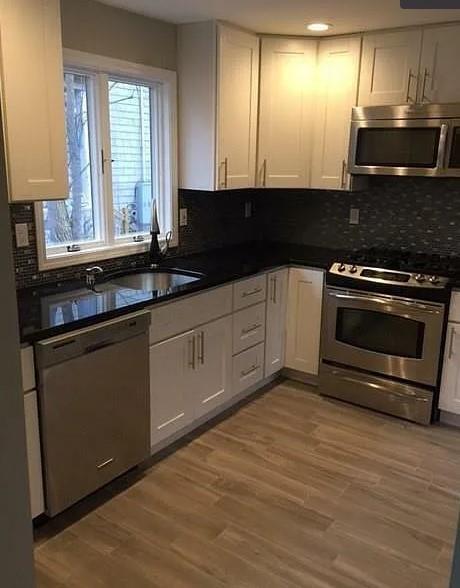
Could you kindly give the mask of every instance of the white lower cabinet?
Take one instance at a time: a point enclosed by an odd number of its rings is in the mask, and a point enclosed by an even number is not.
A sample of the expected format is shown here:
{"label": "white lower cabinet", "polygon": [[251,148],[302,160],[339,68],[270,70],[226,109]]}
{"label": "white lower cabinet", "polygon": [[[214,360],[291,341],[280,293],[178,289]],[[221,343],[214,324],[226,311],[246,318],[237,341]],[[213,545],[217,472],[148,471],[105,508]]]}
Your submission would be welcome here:
{"label": "white lower cabinet", "polygon": [[286,354],[285,367],[310,375],[318,375],[319,367],[321,319],[324,275],[322,270],[291,268],[289,272],[287,323]]}
{"label": "white lower cabinet", "polygon": [[231,397],[231,374],[232,352],[232,318],[228,316],[203,326],[196,333],[196,368],[190,393],[193,397],[194,418],[198,418],[208,413],[222,404]]}
{"label": "white lower cabinet", "polygon": [[173,435],[197,419],[217,408],[231,397],[232,324],[231,317],[227,316],[153,345],[150,350],[151,447]]}
{"label": "white lower cabinet", "polygon": [[460,415],[460,292],[453,292],[450,308],[443,367],[441,388],[439,402],[439,408],[444,411],[455,414]]}
{"label": "white lower cabinet", "polygon": [[265,368],[265,377],[268,377],[279,371],[284,367],[285,357],[286,322],[288,280],[288,269],[281,269],[268,274],[268,292],[266,322]]}
{"label": "white lower cabinet", "polygon": [[235,396],[262,381],[264,374],[264,355],[265,347],[264,342],[245,351],[237,355],[233,359],[233,372],[232,392]]}
{"label": "white lower cabinet", "polygon": [[41,453],[37,401],[37,392],[33,390],[24,395],[25,422],[29,480],[30,502],[32,518],[36,517],[44,512],[44,500]]}
{"label": "white lower cabinet", "polygon": [[150,388],[151,410],[151,442],[152,446],[178,431],[190,423],[193,418],[193,405],[191,400],[190,389],[192,378],[194,374],[195,332],[190,331],[154,345],[150,347]]}

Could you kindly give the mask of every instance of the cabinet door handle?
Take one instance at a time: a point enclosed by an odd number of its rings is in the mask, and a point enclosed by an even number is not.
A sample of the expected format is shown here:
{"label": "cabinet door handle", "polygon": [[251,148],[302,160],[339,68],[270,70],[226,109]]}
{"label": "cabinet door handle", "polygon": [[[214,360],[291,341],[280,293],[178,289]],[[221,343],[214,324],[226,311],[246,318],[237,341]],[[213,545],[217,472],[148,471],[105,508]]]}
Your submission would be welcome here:
{"label": "cabinet door handle", "polygon": [[454,340],[456,332],[455,333],[455,328],[453,325],[451,328],[450,339],[449,348],[448,359],[452,359],[454,352]]}
{"label": "cabinet door handle", "polygon": [[253,373],[260,369],[260,365],[255,365],[255,363],[252,367],[245,371],[241,371],[241,377],[245,377],[252,374]]}
{"label": "cabinet door handle", "polygon": [[223,165],[224,171],[224,178],[222,183],[221,181],[221,187],[226,188],[224,189],[228,188],[228,157],[226,157],[221,164],[222,167]]}
{"label": "cabinet door handle", "polygon": [[196,365],[195,360],[195,353],[196,349],[195,336],[193,336],[189,338],[188,343],[188,360],[189,358],[188,364],[189,368],[195,370]]}
{"label": "cabinet door handle", "polygon": [[431,102],[430,97],[429,99],[426,95],[426,87],[427,81],[430,76],[430,72],[426,67],[424,71],[424,72],[422,88],[422,92],[421,101],[424,102]]}
{"label": "cabinet door handle", "polygon": [[255,288],[254,290],[248,291],[243,292],[242,295],[243,298],[257,294],[261,292],[262,292],[262,288]]}
{"label": "cabinet door handle", "polygon": [[201,365],[203,365],[205,360],[205,356],[204,335],[204,331],[200,331],[198,334],[198,360]]}
{"label": "cabinet door handle", "polygon": [[258,323],[251,326],[252,327],[243,328],[241,332],[242,332],[242,335],[245,335],[253,332],[256,331],[262,327],[262,324]]}
{"label": "cabinet door handle", "polygon": [[346,182],[347,164],[346,162],[344,158],[344,160],[342,160],[342,164],[341,181],[341,188],[344,189],[346,188]]}
{"label": "cabinet door handle", "polygon": [[418,77],[413,74],[411,69],[409,69],[407,86],[406,101],[408,103],[414,103],[417,101],[412,98],[410,94],[411,88],[412,79]]}
{"label": "cabinet door handle", "polygon": [[267,183],[267,159],[264,159],[263,163],[262,172],[262,187],[266,187]]}

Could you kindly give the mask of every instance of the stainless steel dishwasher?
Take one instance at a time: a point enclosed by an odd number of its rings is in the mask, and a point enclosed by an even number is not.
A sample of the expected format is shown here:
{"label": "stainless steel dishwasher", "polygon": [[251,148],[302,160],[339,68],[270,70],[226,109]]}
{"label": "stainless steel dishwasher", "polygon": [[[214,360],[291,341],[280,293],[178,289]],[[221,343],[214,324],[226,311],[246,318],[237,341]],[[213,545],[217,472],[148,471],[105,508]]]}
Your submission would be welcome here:
{"label": "stainless steel dishwasher", "polygon": [[119,319],[36,343],[36,351],[39,379],[39,398],[42,446],[43,451],[47,515],[53,516],[146,459],[150,453],[149,353],[148,330],[151,315],[146,312]]}

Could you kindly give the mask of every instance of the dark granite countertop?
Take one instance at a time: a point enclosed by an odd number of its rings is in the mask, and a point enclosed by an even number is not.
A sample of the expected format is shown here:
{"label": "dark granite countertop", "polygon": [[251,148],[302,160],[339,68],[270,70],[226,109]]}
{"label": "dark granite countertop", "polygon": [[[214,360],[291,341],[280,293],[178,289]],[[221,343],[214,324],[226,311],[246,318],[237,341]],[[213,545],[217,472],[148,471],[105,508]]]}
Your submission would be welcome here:
{"label": "dark granite countertop", "polygon": [[110,274],[97,288],[98,292],[87,289],[82,282],[66,282],[18,291],[19,320],[21,341],[30,343],[133,312],[160,302],[213,287],[269,269],[288,264],[295,264],[323,269],[327,269],[330,265],[342,252],[333,249],[283,243],[250,243],[243,246],[238,246],[179,257],[171,256],[163,262],[164,267],[185,270],[205,274],[202,279],[171,290],[150,292],[127,289],[104,288],[104,284],[110,282]]}

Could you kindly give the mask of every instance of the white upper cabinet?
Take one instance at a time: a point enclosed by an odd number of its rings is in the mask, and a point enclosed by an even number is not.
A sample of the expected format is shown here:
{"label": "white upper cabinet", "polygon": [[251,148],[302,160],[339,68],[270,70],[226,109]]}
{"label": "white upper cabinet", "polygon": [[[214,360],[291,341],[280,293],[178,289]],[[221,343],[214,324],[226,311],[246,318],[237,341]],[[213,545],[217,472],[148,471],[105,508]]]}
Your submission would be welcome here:
{"label": "white upper cabinet", "polygon": [[9,197],[12,202],[68,198],[68,185],[66,159],[66,143],[64,105],[64,94],[61,29],[59,0],[0,0],[2,110],[5,135]]}
{"label": "white upper cabinet", "polygon": [[425,29],[423,35],[423,45],[420,72],[419,97],[420,102],[448,103],[460,101],[460,79],[458,62],[460,53],[460,25],[448,25]]}
{"label": "white upper cabinet", "polygon": [[407,103],[415,103],[417,99],[418,77],[422,35],[422,29],[401,31],[364,35],[359,96],[359,106],[386,105],[395,105]]}
{"label": "white upper cabinet", "polygon": [[241,188],[254,187],[255,182],[258,96],[259,41],[257,36],[229,26],[212,22],[185,24],[179,27],[178,63],[179,69],[179,87],[180,187],[187,189],[216,190],[230,188]]}
{"label": "white upper cabinet", "polygon": [[316,96],[314,112],[311,187],[322,189],[345,189],[349,187],[349,177],[346,171],[346,164],[348,153],[351,112],[357,102],[361,41],[360,37],[321,40],[319,46],[316,82]]}
{"label": "white upper cabinet", "polygon": [[312,113],[316,72],[316,63],[318,42],[314,40],[269,37],[262,40],[261,61],[259,139],[258,172],[257,184],[264,187],[301,188],[309,187],[310,179],[310,161]]}
{"label": "white upper cabinet", "polygon": [[253,187],[255,183],[255,171],[257,136],[257,118],[259,63],[259,41],[256,36],[239,30],[220,25],[218,25],[218,113],[216,173],[219,189]]}

